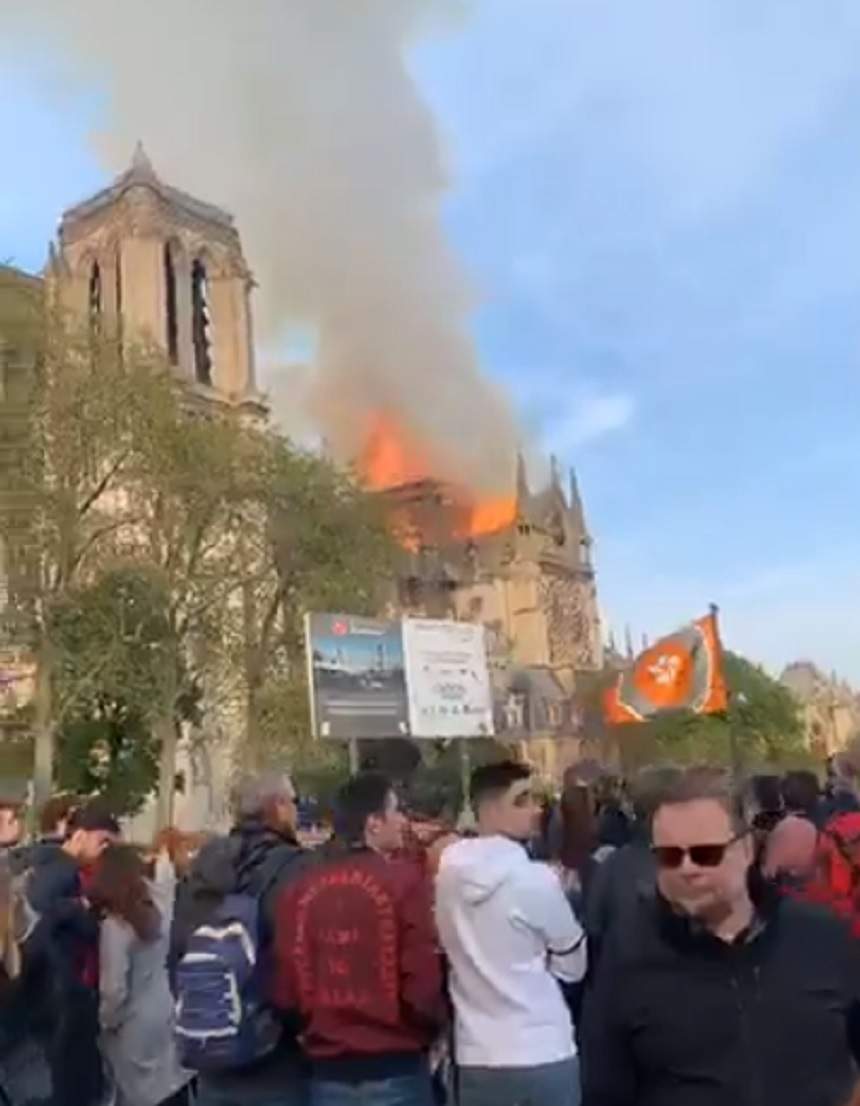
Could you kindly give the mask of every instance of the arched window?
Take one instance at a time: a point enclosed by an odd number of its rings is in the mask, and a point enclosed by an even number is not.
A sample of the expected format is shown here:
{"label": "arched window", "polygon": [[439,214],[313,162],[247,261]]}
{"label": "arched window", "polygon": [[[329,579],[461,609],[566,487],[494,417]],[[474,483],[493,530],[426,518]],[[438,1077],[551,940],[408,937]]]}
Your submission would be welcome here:
{"label": "arched window", "polygon": [[117,335],[120,352],[120,357],[122,355],[123,321],[123,296],[122,273],[122,254],[118,246],[115,261],[115,271],[114,275],[115,281],[116,328]]}
{"label": "arched window", "polygon": [[172,247],[169,243],[165,243],[164,250],[165,313],[166,323],[166,340],[167,350],[170,361],[175,366],[178,362],[178,331],[176,274]]}
{"label": "arched window", "polygon": [[88,294],[88,305],[90,328],[93,333],[98,333],[101,327],[102,305],[102,284],[101,269],[98,261],[94,261],[90,271]]}
{"label": "arched window", "polygon": [[212,381],[211,334],[211,321],[208,282],[205,264],[199,259],[194,260],[191,271],[192,291],[192,327],[196,380],[211,387]]}
{"label": "arched window", "polygon": [[0,534],[0,614],[4,613],[9,606],[10,594],[9,581],[10,571],[8,551],[6,541],[2,534]]}

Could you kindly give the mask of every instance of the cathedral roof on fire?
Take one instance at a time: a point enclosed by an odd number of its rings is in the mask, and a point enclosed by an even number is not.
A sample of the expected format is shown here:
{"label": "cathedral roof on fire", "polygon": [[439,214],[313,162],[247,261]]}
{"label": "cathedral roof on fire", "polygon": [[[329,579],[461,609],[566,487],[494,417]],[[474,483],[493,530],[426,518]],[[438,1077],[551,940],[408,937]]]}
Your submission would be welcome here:
{"label": "cathedral roof on fire", "polygon": [[234,230],[234,217],[215,205],[199,200],[180,190],[163,182],[158,176],[142,144],[138,143],[129,168],[104,189],[88,199],[66,210],[62,217],[61,228],[69,226],[90,217],[115,204],[131,189],[137,187],[147,188],[166,203],[197,219],[216,224],[230,230]]}

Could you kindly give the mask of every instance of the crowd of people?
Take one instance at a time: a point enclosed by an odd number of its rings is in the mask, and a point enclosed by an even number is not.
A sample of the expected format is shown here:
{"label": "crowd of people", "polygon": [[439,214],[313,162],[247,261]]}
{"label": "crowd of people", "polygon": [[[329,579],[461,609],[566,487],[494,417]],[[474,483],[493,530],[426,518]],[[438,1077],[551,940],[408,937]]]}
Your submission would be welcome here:
{"label": "crowd of people", "polygon": [[860,1104],[860,862],[859,758],[853,750],[837,761],[825,792],[812,772],[755,777],[743,788],[726,772],[709,767],[645,769],[629,784],[578,766],[569,771],[557,802],[542,803],[529,767],[507,760],[475,769],[470,786],[477,826],[466,832],[413,815],[385,775],[363,771],[348,781],[337,796],[332,839],[315,849],[301,847],[296,794],[286,773],[266,773],[240,782],[231,833],[193,841],[170,831],[145,850],[122,842],[119,823],[100,802],[52,801],[41,814],[41,837],[23,845],[22,811],[10,804],[0,812],[0,1099],[12,1106],[188,1106],[423,1106],[847,1106]]}

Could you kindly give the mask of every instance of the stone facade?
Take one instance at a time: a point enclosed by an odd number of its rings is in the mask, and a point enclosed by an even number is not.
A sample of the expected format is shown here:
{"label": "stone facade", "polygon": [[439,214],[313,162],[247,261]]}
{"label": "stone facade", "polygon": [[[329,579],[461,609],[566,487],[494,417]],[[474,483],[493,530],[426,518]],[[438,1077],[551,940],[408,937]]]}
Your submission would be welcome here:
{"label": "stone facade", "polygon": [[33,669],[31,660],[21,648],[20,615],[11,598],[22,585],[30,509],[20,483],[21,452],[29,431],[28,401],[36,353],[27,337],[28,321],[43,310],[43,281],[11,268],[0,265],[0,427],[0,736],[20,736],[20,709],[31,701],[33,692]]}
{"label": "stone facade", "polygon": [[385,490],[394,528],[403,541],[396,608],[415,614],[483,622],[486,629],[489,655],[497,692],[496,730],[502,740],[521,742],[522,751],[546,777],[556,778],[581,753],[581,716],[576,697],[577,677],[602,671],[604,660],[592,545],[576,480],[572,473],[567,495],[554,465],[549,487],[535,494],[530,490],[523,461],[519,463],[516,498],[509,523],[494,532],[466,538],[452,536],[457,526],[456,500],[439,481],[427,480]]}
{"label": "stone facade", "polygon": [[826,676],[812,662],[802,661],[787,666],[780,679],[793,693],[801,705],[808,747],[818,757],[830,756],[842,749],[851,740],[860,735],[860,693],[846,682],[838,679],[836,675]]}
{"label": "stone facade", "polygon": [[250,414],[264,414],[264,404],[257,391],[250,298],[254,284],[232,216],[163,183],[139,146],[129,170],[96,196],[67,210],[61,218],[57,246],[52,248],[45,276],[50,293],[65,310],[90,318],[92,324],[110,326],[129,339],[153,341],[166,350],[178,374],[201,400],[246,407]]}
{"label": "stone facade", "polygon": [[[34,277],[0,268],[0,296],[9,286],[38,300],[40,311],[50,304],[125,342],[154,343],[166,352],[192,409],[198,411],[227,406],[252,422],[267,418],[267,404],[257,391],[250,298],[255,284],[243,254],[239,235],[231,215],[163,183],[140,146],[128,170],[102,192],[64,212],[43,276]],[[228,705],[207,694],[207,717],[199,734],[187,728],[176,768],[183,785],[176,799],[176,820],[188,828],[224,824],[232,765],[231,751],[237,730]],[[0,641],[0,725],[32,697],[32,665],[13,640]],[[8,402],[23,365],[21,351],[4,348],[0,340],[0,396]],[[5,603],[11,557],[7,542],[0,535],[0,614]],[[145,840],[154,827],[154,811],[148,811],[132,828],[133,835]],[[7,328],[6,295],[0,303],[0,339]],[[2,500],[4,522],[10,517],[8,505]]]}
{"label": "stone facade", "polygon": [[[449,511],[455,511],[441,483],[430,480],[386,491],[393,515],[411,534],[404,548],[395,607],[429,615],[482,621],[486,627],[492,667],[499,694],[498,726],[507,740],[520,741],[542,771],[553,776],[578,753],[580,728],[576,703],[577,674],[599,671],[604,664],[591,543],[575,478],[565,493],[556,470],[547,489],[533,494],[521,462],[511,521],[500,529],[471,538],[452,538]],[[256,388],[251,302],[254,285],[232,216],[162,182],[140,147],[127,171],[102,192],[64,212],[43,279],[16,274],[18,285],[125,341],[151,341],[165,350],[193,403],[228,405],[250,419],[265,419],[266,407]],[[212,708],[203,734],[188,734],[179,768],[186,787],[177,800],[177,818],[189,827],[220,822],[224,817],[230,734],[235,731],[228,707]],[[14,652],[0,655],[0,671],[21,673],[27,659]],[[16,704],[30,685],[15,676]],[[5,695],[0,678],[0,709],[12,696],[10,674]],[[0,603],[3,592],[5,550],[0,548]],[[144,838],[151,827],[144,820],[135,831]]]}

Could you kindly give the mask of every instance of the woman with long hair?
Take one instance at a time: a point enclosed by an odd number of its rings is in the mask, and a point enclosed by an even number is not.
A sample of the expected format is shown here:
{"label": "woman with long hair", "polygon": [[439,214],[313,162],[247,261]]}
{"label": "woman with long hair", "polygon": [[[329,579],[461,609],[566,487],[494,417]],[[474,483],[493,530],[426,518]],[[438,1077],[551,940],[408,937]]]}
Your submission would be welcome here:
{"label": "woman with long hair", "polygon": [[43,1041],[46,1008],[49,1004],[45,994],[51,989],[40,965],[33,966],[22,956],[21,943],[35,932],[37,920],[28,907],[7,862],[0,864],[0,1102],[5,1106],[47,1104],[53,1100],[51,1076]]}
{"label": "woman with long hair", "polygon": [[155,904],[159,897],[146,879],[146,866],[140,854],[130,846],[111,846],[102,856],[89,891],[92,901],[103,917],[100,942],[100,1011],[102,1051],[113,1076],[117,1093],[117,1106],[159,1106],[163,1103],[180,1106],[186,1102],[191,1075],[178,1065],[173,1034],[173,1005],[166,968],[168,939],[162,914]]}

